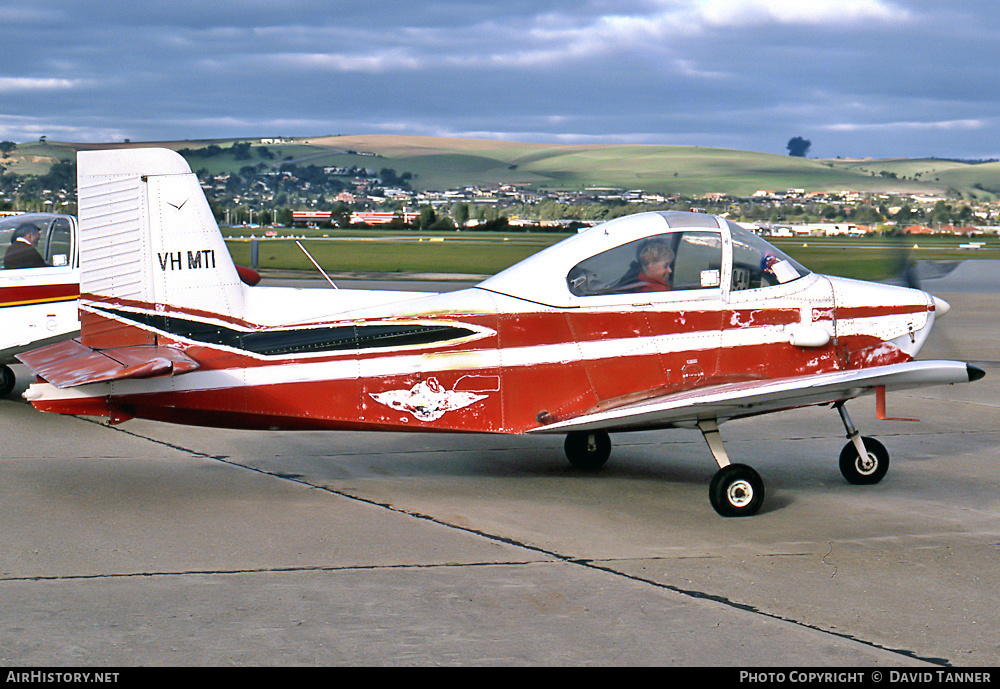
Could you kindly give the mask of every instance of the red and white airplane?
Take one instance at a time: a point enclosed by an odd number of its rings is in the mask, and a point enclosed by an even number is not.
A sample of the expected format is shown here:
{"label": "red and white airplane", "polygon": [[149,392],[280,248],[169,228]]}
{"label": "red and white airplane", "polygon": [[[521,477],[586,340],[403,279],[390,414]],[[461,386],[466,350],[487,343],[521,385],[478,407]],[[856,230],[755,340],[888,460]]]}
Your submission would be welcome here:
{"label": "red and white airplane", "polygon": [[980,378],[984,372],[963,362],[913,360],[946,303],[922,291],[814,274],[741,226],[712,215],[681,212],[643,213],[607,222],[561,242],[467,290],[440,294],[406,292],[249,287],[240,281],[197,179],[181,156],[162,149],[81,152],[78,159],[81,236],[81,337],[19,356],[41,379],[24,394],[41,411],[109,417],[114,424],[136,417],[185,424],[252,429],[305,429],[565,434],[568,461],[584,469],[598,469],[610,457],[610,432],[677,427],[700,429],[719,468],[709,487],[712,506],[725,517],[755,514],[763,501],[764,485],[756,470],[728,460],[718,428],[726,420],[810,405],[834,405],[850,438],[839,459],[846,480],[859,484],[879,482],[888,468],[888,453],[878,441],[859,436],[843,403],[874,392],[883,411],[885,391],[964,382]]}
{"label": "red and white airplane", "polygon": [[42,345],[70,338],[79,333],[77,301],[79,294],[79,277],[76,248],[77,222],[73,216],[47,213],[13,215],[0,220],[0,397],[8,395],[16,385],[15,375],[9,364],[14,363],[16,354],[34,349]]}

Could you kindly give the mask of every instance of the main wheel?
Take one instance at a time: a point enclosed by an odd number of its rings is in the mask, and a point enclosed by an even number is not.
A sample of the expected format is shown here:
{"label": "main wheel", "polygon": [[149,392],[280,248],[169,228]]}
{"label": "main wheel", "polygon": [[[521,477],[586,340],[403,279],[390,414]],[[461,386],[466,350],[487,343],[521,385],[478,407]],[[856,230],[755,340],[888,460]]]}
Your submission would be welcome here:
{"label": "main wheel", "polygon": [[567,458],[575,468],[587,471],[595,471],[603,467],[609,458],[611,451],[611,441],[608,433],[601,431],[582,431],[578,432],[572,432],[567,435],[564,447]]}
{"label": "main wheel", "polygon": [[710,484],[710,500],[713,507],[721,516],[728,517],[750,516],[757,513],[764,499],[764,484],[759,474],[749,466],[740,464],[731,464],[717,471]]}
{"label": "main wheel", "polygon": [[14,387],[16,382],[15,375],[11,368],[5,365],[0,365],[0,397],[4,397],[10,394]]}
{"label": "main wheel", "polygon": [[863,436],[862,441],[867,451],[866,457],[862,458],[859,454],[853,442],[849,442],[842,450],[839,461],[840,470],[847,481],[853,484],[862,485],[869,485],[878,483],[887,473],[889,466],[889,455],[886,449],[877,439]]}

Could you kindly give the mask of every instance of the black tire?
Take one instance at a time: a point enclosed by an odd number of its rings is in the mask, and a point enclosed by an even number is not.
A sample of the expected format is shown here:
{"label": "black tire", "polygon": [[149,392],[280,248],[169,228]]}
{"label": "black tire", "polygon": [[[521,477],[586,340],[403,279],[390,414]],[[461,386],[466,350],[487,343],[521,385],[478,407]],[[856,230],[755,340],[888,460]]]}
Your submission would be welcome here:
{"label": "black tire", "polygon": [[567,458],[572,466],[578,469],[586,471],[596,471],[602,468],[610,457],[612,444],[608,433],[601,431],[582,431],[578,432],[572,432],[567,435],[564,447]]}
{"label": "black tire", "polygon": [[842,450],[839,461],[840,470],[846,480],[852,484],[861,485],[870,485],[878,483],[887,473],[889,466],[889,455],[886,449],[877,439],[863,436],[862,440],[867,451],[867,459],[863,462],[853,442],[849,442]]}
{"label": "black tire", "polygon": [[15,375],[11,368],[5,365],[0,365],[0,397],[5,397],[10,394],[14,388],[16,380]]}
{"label": "black tire", "polygon": [[725,517],[741,517],[755,515],[762,505],[765,493],[763,481],[758,473],[749,466],[740,464],[731,464],[719,470],[712,479],[710,486],[710,501],[717,513]]}

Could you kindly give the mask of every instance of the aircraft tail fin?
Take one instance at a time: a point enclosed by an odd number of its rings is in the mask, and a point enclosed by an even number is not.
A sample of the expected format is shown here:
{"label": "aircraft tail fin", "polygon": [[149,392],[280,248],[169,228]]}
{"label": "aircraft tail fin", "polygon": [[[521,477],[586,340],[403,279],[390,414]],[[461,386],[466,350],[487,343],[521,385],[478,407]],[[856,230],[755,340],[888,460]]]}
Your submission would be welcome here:
{"label": "aircraft tail fin", "polygon": [[123,338],[122,329],[87,311],[87,303],[101,303],[240,320],[245,302],[244,285],[231,258],[197,177],[182,156],[168,149],[140,148],[79,152],[78,157],[78,182],[81,272],[81,342],[92,347],[153,343],[149,337],[137,332]]}

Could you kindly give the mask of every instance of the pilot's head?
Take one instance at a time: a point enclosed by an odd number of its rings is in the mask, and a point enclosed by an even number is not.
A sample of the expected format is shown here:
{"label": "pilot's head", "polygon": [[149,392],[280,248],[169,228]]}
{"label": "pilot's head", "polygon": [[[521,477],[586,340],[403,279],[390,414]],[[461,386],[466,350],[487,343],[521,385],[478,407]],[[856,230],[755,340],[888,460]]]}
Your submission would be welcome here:
{"label": "pilot's head", "polygon": [[637,257],[645,275],[665,285],[669,285],[674,257],[674,253],[665,240],[659,239],[653,239],[640,246]]}
{"label": "pilot's head", "polygon": [[22,238],[33,246],[36,245],[40,237],[41,232],[39,228],[32,223],[23,223],[16,228],[12,236],[12,242]]}

